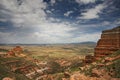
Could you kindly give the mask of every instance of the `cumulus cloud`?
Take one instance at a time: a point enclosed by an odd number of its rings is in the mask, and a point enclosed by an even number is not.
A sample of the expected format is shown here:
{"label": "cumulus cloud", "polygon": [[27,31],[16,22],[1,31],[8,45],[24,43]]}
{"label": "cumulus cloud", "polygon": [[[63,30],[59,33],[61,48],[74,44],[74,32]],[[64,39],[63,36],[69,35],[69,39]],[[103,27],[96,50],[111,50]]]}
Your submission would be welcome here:
{"label": "cumulus cloud", "polygon": [[91,3],[95,3],[97,1],[95,0],[76,0],[77,3],[82,3],[86,4]]}
{"label": "cumulus cloud", "polygon": [[114,21],[114,24],[120,25],[120,19],[118,19]]}
{"label": "cumulus cloud", "polygon": [[100,15],[99,14],[103,12],[101,11],[107,7],[103,4],[100,4],[94,7],[95,8],[87,9],[85,12],[81,13],[82,16],[78,18],[83,19],[95,19],[100,17]]}
{"label": "cumulus cloud", "polygon": [[47,13],[52,14],[52,11],[48,10],[46,10]]}
{"label": "cumulus cloud", "polygon": [[56,2],[56,0],[51,0],[51,4],[54,5]]}
{"label": "cumulus cloud", "polygon": [[102,25],[110,25],[112,23],[108,21],[103,21]]}
{"label": "cumulus cloud", "polygon": [[15,35],[9,32],[0,32],[0,43],[4,43],[8,42],[6,43],[15,42],[13,38],[14,37],[10,37],[12,36]]}
{"label": "cumulus cloud", "polygon": [[[60,28],[59,27],[57,28],[61,30],[60,31],[56,29],[56,28],[52,30],[46,27],[41,30],[36,31],[28,33],[22,32],[21,33],[15,32],[11,33],[7,32],[9,33],[2,32],[4,33],[0,33],[0,38],[1,38],[0,42],[3,43],[24,43],[22,44],[27,43],[25,44],[34,43],[40,44],[43,43],[47,43],[45,44],[50,43],[72,43],[76,42],[91,41],[97,41],[100,36],[100,33],[90,33],[92,34],[88,33],[82,33],[82,32],[78,34],[76,35],[78,36],[74,36],[74,34],[69,31],[72,31],[77,29],[72,27],[66,28],[63,29],[63,30]],[[24,33],[25,35],[22,34]],[[55,25],[54,26],[55,28]]]}
{"label": "cumulus cloud", "polygon": [[44,23],[40,25],[36,25],[32,27],[34,28],[37,29],[31,32],[27,32],[27,30],[25,31],[19,32],[17,31],[5,33],[7,32],[4,32],[0,33],[0,36],[2,40],[1,42],[10,43],[8,42],[13,43],[67,43],[73,36],[72,30],[73,31],[77,29],[77,28],[70,26],[72,25],[66,22],[62,22],[64,23]]}
{"label": "cumulus cloud", "polygon": [[[1,41],[5,42],[18,43],[20,42],[25,43],[55,43],[64,42],[66,38],[71,38],[73,33],[70,33],[70,31],[75,31],[73,30],[77,29],[71,26],[73,25],[68,22],[64,22],[58,23],[57,22],[61,20],[53,18],[47,18],[47,13],[46,15],[45,10],[47,6],[48,5],[41,0],[36,0],[32,1],[28,0],[19,0],[22,2],[17,2],[17,0],[11,0],[11,2],[10,2],[7,0],[1,0],[2,2],[0,3],[3,7],[2,6],[2,10],[6,10],[6,9],[10,12],[4,12],[7,14],[9,13],[9,18],[6,17],[6,19],[7,19],[12,23],[13,27],[17,28],[22,29],[22,32],[13,30],[14,35],[10,36],[11,35],[6,35],[6,33],[5,32],[1,33],[2,39],[6,39]],[[29,29],[33,29],[33,31],[28,31]],[[53,23],[52,21],[57,21],[55,22],[57,23]],[[8,34],[10,34],[12,33],[8,31]],[[5,21],[2,19],[0,19],[1,21]],[[46,11],[49,13],[50,13],[50,11]],[[6,38],[2,37],[5,36]],[[4,16],[4,14],[1,15]]]}
{"label": "cumulus cloud", "polygon": [[6,22],[7,20],[2,18],[1,17],[0,22]]}
{"label": "cumulus cloud", "polygon": [[[11,26],[8,26],[14,30],[10,31],[5,29],[9,27],[4,28],[4,26],[0,26],[0,43],[64,43],[88,41],[96,41],[99,35],[99,33],[79,33],[86,29],[87,32],[87,28],[83,27],[78,27],[83,25],[77,25],[77,26],[67,21],[62,21],[59,19],[51,17],[48,17],[48,15],[46,13],[52,14],[53,13],[49,10],[46,11],[48,4],[44,2],[43,1],[43,0],[5,0],[1,0],[0,4],[1,9],[0,11],[2,18],[0,16],[0,21],[3,22],[7,22],[11,23]],[[82,13],[82,17],[79,18],[86,19],[91,19],[100,17],[97,15],[104,9],[104,5],[98,5],[96,7],[89,10],[86,10],[86,12]],[[74,11],[68,11],[63,15],[68,17]],[[86,4],[92,2],[91,0],[79,0]],[[51,0],[51,3],[54,4],[56,3],[56,0]],[[6,32],[2,32],[3,29],[7,31]],[[91,12],[90,10],[91,10],[93,11]],[[75,34],[78,33],[80,34]]]}
{"label": "cumulus cloud", "polygon": [[73,11],[69,11],[65,13],[64,12],[64,16],[68,17],[72,12],[73,14]]}
{"label": "cumulus cloud", "polygon": [[[46,9],[46,4],[41,0],[37,0],[31,1],[33,0],[29,1],[31,0],[20,0],[21,2],[21,4],[18,3],[20,2],[16,2],[19,0],[10,0],[12,1],[5,0],[1,0],[2,10],[7,10],[10,12],[5,12],[5,14],[7,14],[9,13],[10,18],[6,18],[13,23],[16,27],[19,26],[23,25],[22,24],[26,25],[29,24],[33,24],[42,23],[42,21],[45,21],[46,15],[44,11],[45,7]],[[0,16],[4,16],[4,14],[2,15]]]}
{"label": "cumulus cloud", "polygon": [[[74,42],[78,42],[91,41],[98,41],[99,37],[100,39],[100,34],[102,33],[97,33],[99,32],[95,33],[90,33],[92,34],[86,33],[81,34],[77,37],[72,39]],[[84,35],[83,36],[83,34],[84,34]]]}
{"label": "cumulus cloud", "polygon": [[64,23],[44,23],[46,24],[42,24],[35,27],[38,27],[35,29],[38,29],[34,31],[36,32],[33,32],[32,36],[36,38],[34,39],[36,39],[38,43],[41,42],[42,39],[42,42],[47,43],[57,43],[68,42],[66,41],[67,37],[69,40],[73,35],[74,34],[69,32],[72,31],[76,30],[77,29],[68,24]]}

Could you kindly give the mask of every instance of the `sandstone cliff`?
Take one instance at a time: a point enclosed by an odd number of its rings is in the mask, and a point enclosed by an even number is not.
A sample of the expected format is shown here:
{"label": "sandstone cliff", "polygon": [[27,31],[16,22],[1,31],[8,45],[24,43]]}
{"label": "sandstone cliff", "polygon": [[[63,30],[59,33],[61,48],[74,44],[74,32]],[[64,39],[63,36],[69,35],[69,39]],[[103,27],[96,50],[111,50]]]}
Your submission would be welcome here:
{"label": "sandstone cliff", "polygon": [[106,56],[113,53],[114,52],[120,49],[120,26],[117,27],[109,30],[106,30],[102,31],[101,38],[98,40],[97,45],[95,49],[95,58],[98,59],[102,57]]}

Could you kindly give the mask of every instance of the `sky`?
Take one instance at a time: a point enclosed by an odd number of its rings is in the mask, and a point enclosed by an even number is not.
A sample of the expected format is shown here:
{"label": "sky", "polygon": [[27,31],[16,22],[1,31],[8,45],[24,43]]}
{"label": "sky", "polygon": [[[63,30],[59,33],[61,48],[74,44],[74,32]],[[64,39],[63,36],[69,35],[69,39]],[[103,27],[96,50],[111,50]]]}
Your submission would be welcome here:
{"label": "sky", "polygon": [[102,31],[108,29],[114,28],[115,27],[120,26],[120,0],[0,0],[0,43],[13,43],[32,44],[44,44],[51,43],[49,44],[56,43],[75,43],[79,42],[92,41],[97,42],[100,37]]}

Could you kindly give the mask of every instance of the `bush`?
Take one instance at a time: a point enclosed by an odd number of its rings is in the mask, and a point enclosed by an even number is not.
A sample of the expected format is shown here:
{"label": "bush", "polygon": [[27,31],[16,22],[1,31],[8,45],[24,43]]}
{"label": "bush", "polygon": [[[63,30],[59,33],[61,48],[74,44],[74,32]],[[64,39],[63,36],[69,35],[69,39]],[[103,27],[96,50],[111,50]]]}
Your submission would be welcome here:
{"label": "bush", "polygon": [[114,75],[111,77],[120,78],[120,59],[118,60],[117,60],[111,65],[107,66],[107,69],[110,73],[111,68],[114,72]]}

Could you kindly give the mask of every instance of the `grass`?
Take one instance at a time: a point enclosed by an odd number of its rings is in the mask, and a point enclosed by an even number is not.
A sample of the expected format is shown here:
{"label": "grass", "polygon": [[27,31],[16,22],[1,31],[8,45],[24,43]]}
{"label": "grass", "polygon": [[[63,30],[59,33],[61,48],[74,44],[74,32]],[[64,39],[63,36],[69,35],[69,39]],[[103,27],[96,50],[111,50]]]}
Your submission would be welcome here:
{"label": "grass", "polygon": [[81,56],[82,55],[83,56],[91,54],[95,53],[94,52],[93,48],[94,49],[93,47],[83,46],[77,46],[79,45],[75,46],[70,46],[72,45],[68,46],[70,45],[66,46],[32,46],[34,47],[30,46],[31,47],[27,46],[26,48],[31,54],[32,57],[36,58],[40,58],[44,56],[47,56],[51,58],[63,58],[70,59],[72,57]]}

